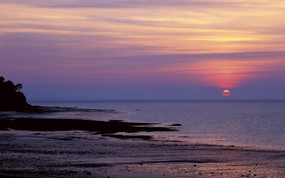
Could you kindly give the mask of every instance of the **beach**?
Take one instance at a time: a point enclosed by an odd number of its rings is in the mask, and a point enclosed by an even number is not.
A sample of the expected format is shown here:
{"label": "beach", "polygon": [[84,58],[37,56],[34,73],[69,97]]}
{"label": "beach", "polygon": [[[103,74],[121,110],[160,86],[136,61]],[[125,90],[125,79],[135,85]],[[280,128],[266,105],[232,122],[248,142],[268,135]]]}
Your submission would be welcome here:
{"label": "beach", "polygon": [[136,177],[140,178],[147,177],[226,177],[285,177],[285,150],[267,150],[233,146],[224,146],[204,144],[193,144],[173,141],[169,140],[160,141],[153,139],[143,139],[138,137],[115,138],[93,132],[80,130],[56,131],[32,131],[9,129],[0,131],[0,177],[100,177]]}
{"label": "beach", "polygon": [[285,0],[256,0],[252,1],[238,0],[97,0],[0,0],[0,178],[209,178],[285,178],[285,4]]}

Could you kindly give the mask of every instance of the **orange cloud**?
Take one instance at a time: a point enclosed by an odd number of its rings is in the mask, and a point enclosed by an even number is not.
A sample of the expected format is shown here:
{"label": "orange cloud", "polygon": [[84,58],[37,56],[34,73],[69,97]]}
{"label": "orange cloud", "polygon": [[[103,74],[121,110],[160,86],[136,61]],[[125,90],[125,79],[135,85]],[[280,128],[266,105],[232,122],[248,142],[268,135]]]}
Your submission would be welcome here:
{"label": "orange cloud", "polygon": [[[135,46],[148,49],[139,51],[132,52],[133,56],[144,54],[144,53],[151,54],[220,53],[258,51],[281,51],[285,48],[284,37],[284,3],[277,1],[272,1],[266,0],[249,2],[240,0],[230,1],[221,0],[205,1],[184,1],[176,2],[175,0],[167,1],[160,1],[155,3],[148,1],[140,1],[140,3],[126,3],[126,1],[112,1],[107,3],[104,1],[93,2],[91,8],[85,9],[91,5],[89,1],[76,0],[72,3],[55,1],[43,2],[34,0],[33,3],[26,3],[22,1],[16,1],[19,3],[0,3],[0,34],[29,33],[36,33],[44,35],[55,36],[61,45],[71,48],[113,48]],[[123,6],[127,7],[122,11]],[[84,8],[82,8],[82,4],[85,4]],[[36,7],[32,4],[38,4]],[[124,53],[121,55],[130,55]]]}

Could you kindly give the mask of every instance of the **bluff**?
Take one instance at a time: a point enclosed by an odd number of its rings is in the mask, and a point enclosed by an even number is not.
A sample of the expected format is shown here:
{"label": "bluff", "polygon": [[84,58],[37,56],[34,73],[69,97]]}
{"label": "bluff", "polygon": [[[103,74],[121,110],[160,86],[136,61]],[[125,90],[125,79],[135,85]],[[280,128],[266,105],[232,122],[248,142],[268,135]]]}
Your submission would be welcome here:
{"label": "bluff", "polygon": [[23,111],[27,108],[31,106],[31,105],[28,104],[25,95],[20,91],[22,88],[22,84],[14,84],[11,80],[5,81],[5,78],[2,76],[0,76],[0,111]]}

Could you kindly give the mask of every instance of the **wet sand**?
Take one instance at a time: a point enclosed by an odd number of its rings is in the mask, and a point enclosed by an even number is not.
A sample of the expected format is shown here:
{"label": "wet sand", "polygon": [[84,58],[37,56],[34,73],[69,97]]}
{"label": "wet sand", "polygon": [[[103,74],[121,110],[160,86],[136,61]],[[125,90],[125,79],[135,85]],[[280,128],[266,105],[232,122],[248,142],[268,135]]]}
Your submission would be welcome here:
{"label": "wet sand", "polygon": [[[43,121],[39,119],[13,119],[1,119],[0,124],[0,177],[75,177],[136,177],[140,178],[149,177],[225,177],[285,177],[285,150],[266,150],[229,146],[187,144],[181,142],[159,141],[141,134],[152,131],[173,131],[173,127],[164,127],[146,123],[129,123],[118,121],[102,122],[104,121],[84,121],[85,125],[75,120],[66,119],[62,121],[64,126],[59,125],[57,120]],[[107,133],[101,127],[110,126]],[[49,124],[53,125],[52,130]]]}

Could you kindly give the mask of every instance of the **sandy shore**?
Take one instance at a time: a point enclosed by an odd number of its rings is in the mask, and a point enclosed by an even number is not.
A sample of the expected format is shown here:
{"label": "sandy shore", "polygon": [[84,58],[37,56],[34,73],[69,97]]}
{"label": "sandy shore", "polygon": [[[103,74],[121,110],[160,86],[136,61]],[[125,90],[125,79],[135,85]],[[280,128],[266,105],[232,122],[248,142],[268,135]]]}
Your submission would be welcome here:
{"label": "sandy shore", "polygon": [[197,145],[169,142],[124,140],[101,136],[83,131],[51,131],[47,132],[29,131],[0,131],[0,177],[6,176],[9,177],[107,177],[151,177],[155,178],[160,177],[285,177],[285,151],[261,150],[256,150],[236,147],[205,145]]}

